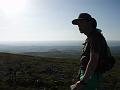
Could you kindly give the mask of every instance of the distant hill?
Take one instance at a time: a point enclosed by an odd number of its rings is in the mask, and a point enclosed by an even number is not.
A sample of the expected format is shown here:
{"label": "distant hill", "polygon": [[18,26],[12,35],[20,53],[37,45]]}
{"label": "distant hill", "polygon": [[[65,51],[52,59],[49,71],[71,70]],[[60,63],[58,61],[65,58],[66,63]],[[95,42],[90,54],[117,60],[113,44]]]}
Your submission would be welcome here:
{"label": "distant hill", "polygon": [[45,52],[25,52],[20,54],[26,55],[37,56],[50,57],[63,58],[80,58],[80,50],[62,50],[52,49],[52,50]]}
{"label": "distant hill", "polygon": [[120,46],[111,46],[110,48],[113,55],[115,55],[120,56]]}
{"label": "distant hill", "polygon": [[[82,43],[85,41],[57,41],[51,42],[53,41],[49,42],[51,41],[47,42],[5,42],[7,43],[3,42],[4,43],[0,42],[0,52],[13,53],[26,53],[30,52],[34,53],[32,52],[37,52],[36,54],[39,52],[47,52],[55,49],[59,51],[65,52],[67,51],[71,51],[69,52],[73,51],[77,52],[81,50],[83,46]],[[115,51],[115,53],[118,52],[120,52],[120,41],[108,41],[108,45],[110,46],[113,51]]]}
{"label": "distant hill", "polygon": [[[79,47],[72,46],[70,47],[61,47],[61,49],[59,48],[54,49],[54,48],[47,51],[41,52],[33,51],[35,52],[23,52],[19,54],[27,55],[36,56],[48,57],[52,57],[55,58],[53,57],[60,58],[80,58],[80,56],[82,52],[82,47],[77,46]],[[120,54],[120,46],[111,46],[110,49],[113,55],[115,56],[119,56]]]}

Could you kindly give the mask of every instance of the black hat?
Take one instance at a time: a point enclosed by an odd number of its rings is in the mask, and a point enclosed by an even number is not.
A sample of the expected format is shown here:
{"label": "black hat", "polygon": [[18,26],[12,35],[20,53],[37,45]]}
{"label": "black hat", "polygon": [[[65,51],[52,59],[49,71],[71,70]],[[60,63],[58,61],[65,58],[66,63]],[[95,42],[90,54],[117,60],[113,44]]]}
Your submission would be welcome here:
{"label": "black hat", "polygon": [[79,19],[74,19],[72,22],[73,25],[78,25],[78,22],[82,20],[86,20],[93,21],[93,19],[90,14],[86,13],[81,13],[78,18]]}

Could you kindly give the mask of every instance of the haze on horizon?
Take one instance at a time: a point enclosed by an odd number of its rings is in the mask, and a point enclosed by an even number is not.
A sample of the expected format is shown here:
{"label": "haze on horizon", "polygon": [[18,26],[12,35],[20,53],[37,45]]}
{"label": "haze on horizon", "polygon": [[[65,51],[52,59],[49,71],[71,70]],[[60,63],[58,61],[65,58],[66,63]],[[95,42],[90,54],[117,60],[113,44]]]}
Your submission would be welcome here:
{"label": "haze on horizon", "polygon": [[71,23],[72,20],[78,17],[79,13],[84,12],[86,12],[90,14],[97,20],[99,30],[100,29],[102,29],[102,31],[107,40],[113,40],[120,41],[120,9],[120,1],[118,0],[0,0],[0,42],[7,41],[11,42],[14,41],[62,41],[66,40],[68,41],[72,40],[79,41],[83,40],[86,38],[85,36],[80,34],[77,26],[73,26]]}

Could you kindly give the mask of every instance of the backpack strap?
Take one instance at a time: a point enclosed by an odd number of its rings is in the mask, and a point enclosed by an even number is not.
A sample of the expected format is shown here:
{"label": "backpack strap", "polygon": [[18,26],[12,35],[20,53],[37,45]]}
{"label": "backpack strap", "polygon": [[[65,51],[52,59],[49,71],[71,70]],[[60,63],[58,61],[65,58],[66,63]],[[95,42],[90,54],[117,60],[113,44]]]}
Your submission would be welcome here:
{"label": "backpack strap", "polygon": [[84,46],[82,52],[80,60],[80,68],[84,70],[85,70],[86,66],[89,61],[90,55],[90,49],[88,39],[86,39],[84,44],[83,42],[83,44]]}
{"label": "backpack strap", "polygon": [[[88,61],[87,62],[85,61],[85,58],[88,57],[89,58],[89,47],[88,40],[87,38],[83,44],[82,43],[83,46],[82,53],[80,57],[80,68],[78,72],[78,74],[76,78],[77,79],[79,80],[80,78],[81,72],[81,68],[83,71],[84,68],[83,63],[85,63],[85,62],[87,63],[89,60],[88,58]],[[84,59],[84,60],[83,61],[83,59]]]}

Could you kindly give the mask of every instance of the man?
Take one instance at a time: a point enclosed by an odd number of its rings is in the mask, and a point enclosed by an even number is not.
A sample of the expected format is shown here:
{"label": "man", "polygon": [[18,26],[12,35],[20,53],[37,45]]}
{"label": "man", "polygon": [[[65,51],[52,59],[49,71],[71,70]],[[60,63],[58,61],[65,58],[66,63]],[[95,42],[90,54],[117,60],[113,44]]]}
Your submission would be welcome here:
{"label": "man", "polygon": [[87,13],[81,13],[78,18],[78,19],[73,20],[72,23],[73,25],[77,25],[79,29],[80,33],[84,33],[87,37],[87,38],[84,44],[83,52],[81,56],[80,63],[80,72],[78,77],[78,81],[76,81],[73,85],[69,86],[71,87],[71,90],[99,90],[97,89],[99,86],[101,81],[99,80],[102,80],[102,75],[103,74],[99,73],[99,71],[98,64],[99,66],[99,61],[103,56],[104,54],[105,56],[105,50],[107,43],[106,45],[106,41],[105,39],[101,33],[101,30],[97,29],[96,26],[97,28],[97,23],[95,19],[91,17],[91,15]]}

